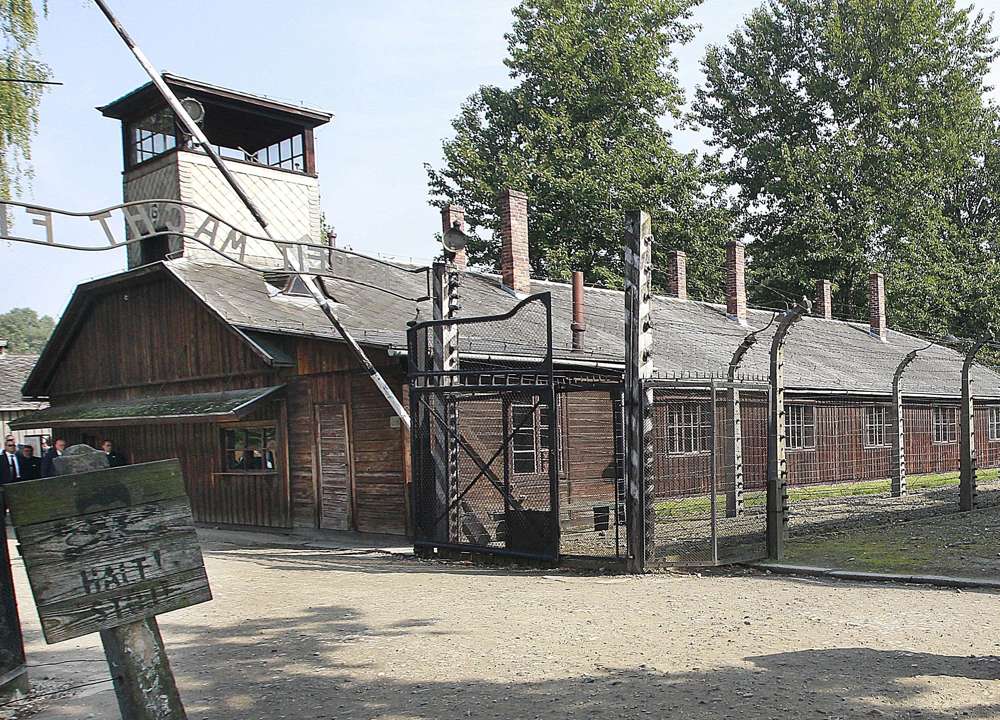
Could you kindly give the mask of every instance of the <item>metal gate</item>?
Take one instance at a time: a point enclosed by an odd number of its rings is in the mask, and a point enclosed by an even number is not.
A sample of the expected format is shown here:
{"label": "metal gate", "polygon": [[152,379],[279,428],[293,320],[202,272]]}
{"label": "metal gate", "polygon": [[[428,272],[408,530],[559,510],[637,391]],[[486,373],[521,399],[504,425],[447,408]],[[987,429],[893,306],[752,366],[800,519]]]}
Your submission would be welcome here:
{"label": "metal gate", "polygon": [[550,293],[529,296],[502,315],[426,321],[412,326],[408,332],[413,484],[412,507],[416,549],[425,551],[453,550],[500,554],[555,561],[559,553],[559,453],[557,447],[557,413],[552,351],[552,318]]}
{"label": "metal gate", "polygon": [[706,379],[698,380],[648,380],[652,390],[654,496],[645,501],[654,503],[653,549],[646,551],[651,565],[718,565],[766,558],[766,534],[767,444],[769,408],[769,386],[761,383]]}

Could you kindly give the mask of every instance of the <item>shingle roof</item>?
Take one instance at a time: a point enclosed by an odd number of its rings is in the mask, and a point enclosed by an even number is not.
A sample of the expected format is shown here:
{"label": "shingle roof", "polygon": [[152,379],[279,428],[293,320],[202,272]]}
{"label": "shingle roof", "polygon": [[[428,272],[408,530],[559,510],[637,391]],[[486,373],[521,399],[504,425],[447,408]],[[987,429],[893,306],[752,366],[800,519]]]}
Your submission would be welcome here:
{"label": "shingle roof", "polygon": [[[867,324],[806,317],[793,327],[786,342],[785,377],[787,389],[888,395],[895,366],[909,351],[928,347],[926,340],[891,330],[885,342],[869,334]],[[334,272],[347,280],[326,280],[328,291],[339,303],[337,312],[343,324],[364,344],[403,350],[406,346],[406,323],[413,319],[419,306],[421,319],[430,319],[430,303],[415,301],[428,294],[426,273],[414,274],[356,254],[334,250]],[[310,299],[272,295],[260,275],[240,267],[182,258],[164,265],[226,321],[241,329],[339,339],[337,333]],[[746,328],[728,318],[723,305],[658,297],[653,300],[654,363],[660,374],[724,372],[735,349],[750,330],[767,326],[775,313],[751,308]],[[552,292],[554,349],[557,358],[620,364],[624,356],[624,300],[620,291],[586,288],[584,295],[587,327],[584,352],[571,350],[572,289],[568,284],[533,280],[532,292]],[[904,377],[904,392],[927,396],[957,396],[960,392],[961,354],[937,344],[921,352]],[[460,287],[461,317],[504,313],[518,302],[493,275],[467,272]],[[538,326],[510,323],[506,330],[492,324],[489,339],[481,337],[471,343],[492,353],[536,353],[543,336]],[[767,375],[768,350],[775,325],[766,330],[744,359],[742,373]],[[979,365],[973,371],[975,395],[1000,398],[1000,375]]]}
{"label": "shingle roof", "polygon": [[44,406],[46,404],[24,399],[21,390],[23,384],[39,356],[34,354],[6,354],[0,355],[0,410],[6,411],[19,410],[33,410]]}

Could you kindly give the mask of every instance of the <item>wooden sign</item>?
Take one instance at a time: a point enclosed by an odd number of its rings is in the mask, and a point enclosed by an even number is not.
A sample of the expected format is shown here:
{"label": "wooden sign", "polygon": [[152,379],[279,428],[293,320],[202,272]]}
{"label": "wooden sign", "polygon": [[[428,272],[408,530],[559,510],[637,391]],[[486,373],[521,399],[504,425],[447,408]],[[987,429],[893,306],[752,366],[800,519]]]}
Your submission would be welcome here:
{"label": "wooden sign", "polygon": [[60,476],[7,485],[7,499],[46,641],[50,644],[142,620],[162,613],[205,602],[212,598],[179,463],[176,459]]}

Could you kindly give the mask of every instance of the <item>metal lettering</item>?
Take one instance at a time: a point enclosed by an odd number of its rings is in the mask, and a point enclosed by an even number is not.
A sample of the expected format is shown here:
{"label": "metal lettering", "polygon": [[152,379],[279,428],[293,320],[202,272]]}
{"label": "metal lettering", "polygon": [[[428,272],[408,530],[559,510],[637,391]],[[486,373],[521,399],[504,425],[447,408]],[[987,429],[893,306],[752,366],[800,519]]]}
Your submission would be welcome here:
{"label": "metal lettering", "polygon": [[219,222],[210,216],[208,215],[193,235],[196,240],[203,235],[208,238],[207,242],[210,247],[214,247],[215,242],[219,227]]}
{"label": "metal lettering", "polygon": [[39,216],[39,218],[32,220],[32,223],[45,228],[46,232],[46,242],[50,243],[54,243],[54,237],[52,221],[52,213],[48,211],[31,208],[25,208],[26,213]]}
{"label": "metal lettering", "polygon": [[100,222],[102,228],[111,246],[116,246],[118,243],[111,229],[106,220],[113,216],[109,210],[104,212],[88,216],[91,221],[96,221]]}

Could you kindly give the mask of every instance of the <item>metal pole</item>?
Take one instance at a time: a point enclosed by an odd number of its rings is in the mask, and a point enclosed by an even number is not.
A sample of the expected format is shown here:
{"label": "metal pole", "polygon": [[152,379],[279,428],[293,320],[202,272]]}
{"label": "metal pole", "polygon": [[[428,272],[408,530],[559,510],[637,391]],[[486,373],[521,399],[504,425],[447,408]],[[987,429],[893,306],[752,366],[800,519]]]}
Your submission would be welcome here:
{"label": "metal pole", "polygon": [[631,572],[643,572],[654,551],[656,510],[655,503],[655,480],[653,469],[652,387],[648,382],[652,377],[652,331],[650,311],[651,295],[651,257],[652,241],[650,216],[645,211],[633,210],[625,213],[625,239],[626,365],[625,369],[627,481],[627,504],[629,560],[628,567]]}
{"label": "metal pole", "polygon": [[776,561],[783,558],[787,526],[787,471],[785,455],[786,439],[785,434],[783,364],[784,341],[792,325],[808,312],[808,305],[798,304],[785,312],[776,330],[772,341],[770,355],[770,415],[768,425],[768,453],[767,504],[767,545],[768,559]]}
{"label": "metal pole", "polygon": [[[218,154],[200,128],[189,115],[162,77],[111,11],[105,0],[95,0],[98,6],[131,51],[182,124],[211,159],[226,181],[270,239],[274,238],[263,215]],[[343,327],[315,276],[299,272],[313,298],[365,368],[372,380],[409,431],[411,424],[409,414],[351,334]]]}
{"label": "metal pole", "polygon": [[962,383],[961,396],[961,444],[960,495],[959,504],[962,511],[974,510],[978,505],[977,480],[977,455],[975,439],[975,428],[974,405],[971,386],[971,369],[977,354],[990,338],[983,338],[974,343],[967,353],[963,362],[961,379]]}
{"label": "metal pole", "polygon": [[711,517],[712,557],[713,564],[718,564],[718,506],[716,494],[717,490],[717,434],[716,422],[717,392],[716,382],[713,378],[710,382],[710,399],[711,405],[710,420],[711,424],[710,431],[710,471]]}

